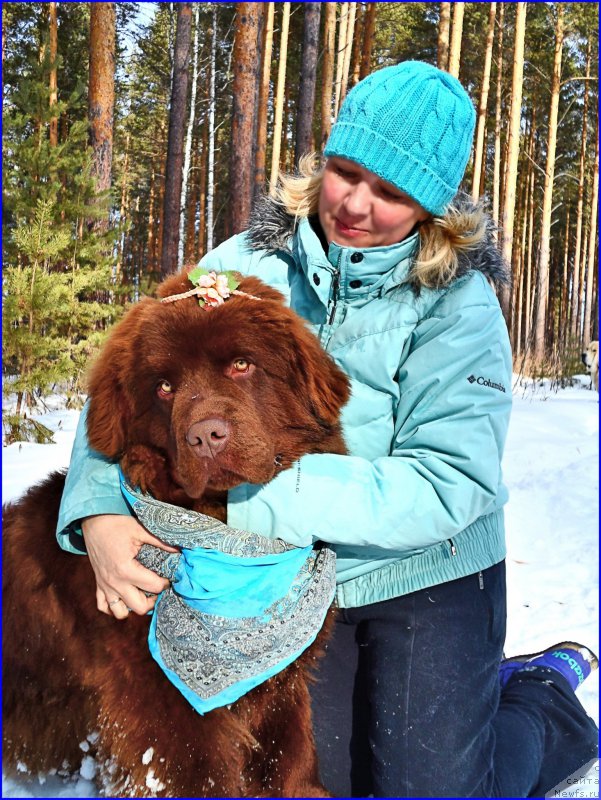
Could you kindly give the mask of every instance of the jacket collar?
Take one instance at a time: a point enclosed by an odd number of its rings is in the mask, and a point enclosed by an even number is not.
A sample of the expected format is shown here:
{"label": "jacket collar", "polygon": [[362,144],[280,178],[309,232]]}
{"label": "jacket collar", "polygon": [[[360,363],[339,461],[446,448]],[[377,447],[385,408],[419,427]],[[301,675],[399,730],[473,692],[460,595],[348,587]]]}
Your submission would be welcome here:
{"label": "jacket collar", "polygon": [[[350,256],[354,250],[331,245],[326,256],[320,239],[307,218],[296,218],[287,212],[281,204],[269,196],[263,196],[253,205],[247,237],[251,249],[274,253],[280,251],[295,252],[301,264],[314,264],[333,273],[341,250]],[[376,273],[389,276],[382,280],[383,292],[399,285],[407,279],[417,242],[417,233],[399,244],[383,248],[369,248],[373,253],[365,263],[359,262],[360,275],[369,276],[372,291],[379,279],[371,280]],[[485,240],[477,247],[468,251],[457,250],[459,268],[455,274],[456,278],[473,271],[479,271],[497,286],[510,283],[510,273],[495,240],[493,222],[489,218]],[[461,210],[474,211],[474,205],[468,195],[458,194],[453,202]],[[411,248],[411,253],[405,252],[405,248]],[[334,267],[331,261],[334,252]]]}
{"label": "jacket collar", "polygon": [[[315,285],[314,272],[323,270],[332,275],[337,274],[341,295],[355,298],[365,295],[379,294],[393,286],[397,286],[406,280],[418,242],[418,234],[414,233],[402,242],[394,245],[369,248],[348,248],[334,242],[330,243],[326,253],[323,240],[316,229],[319,223],[314,219],[303,218],[299,221],[296,233],[291,243],[293,253],[309,279]],[[324,291],[329,294],[329,281],[325,281]]]}

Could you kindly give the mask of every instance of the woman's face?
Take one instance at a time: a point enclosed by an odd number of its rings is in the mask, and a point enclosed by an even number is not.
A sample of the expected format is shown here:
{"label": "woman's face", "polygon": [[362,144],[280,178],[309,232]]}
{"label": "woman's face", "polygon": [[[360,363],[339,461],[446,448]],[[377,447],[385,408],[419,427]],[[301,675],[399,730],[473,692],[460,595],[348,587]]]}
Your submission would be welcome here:
{"label": "woman's face", "polygon": [[391,184],[352,161],[337,156],[328,158],[325,166],[319,201],[319,219],[328,243],[333,241],[342,246],[357,248],[365,248],[392,245],[405,239],[417,223],[428,218],[429,214],[418,203]]}

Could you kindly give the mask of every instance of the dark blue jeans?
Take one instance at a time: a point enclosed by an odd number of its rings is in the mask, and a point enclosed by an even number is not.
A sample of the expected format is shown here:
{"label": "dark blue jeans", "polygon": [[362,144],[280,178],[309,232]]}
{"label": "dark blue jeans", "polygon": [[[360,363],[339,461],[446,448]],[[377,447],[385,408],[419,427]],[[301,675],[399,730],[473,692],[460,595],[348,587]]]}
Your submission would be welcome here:
{"label": "dark blue jeans", "polygon": [[341,611],[312,690],[313,710],[322,781],[333,796],[420,797],[540,797],[597,755],[598,730],[562,676],[543,669],[513,676],[501,694],[497,671],[502,656],[506,623],[505,565],[501,563],[480,573],[391,600]]}

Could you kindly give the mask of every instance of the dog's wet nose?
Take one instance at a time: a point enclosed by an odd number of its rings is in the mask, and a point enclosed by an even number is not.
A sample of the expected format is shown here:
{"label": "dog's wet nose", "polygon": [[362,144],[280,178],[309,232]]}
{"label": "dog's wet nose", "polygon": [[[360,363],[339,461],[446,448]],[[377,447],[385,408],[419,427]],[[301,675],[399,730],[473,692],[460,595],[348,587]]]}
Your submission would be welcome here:
{"label": "dog's wet nose", "polygon": [[228,422],[220,418],[211,418],[194,423],[189,429],[186,436],[188,443],[195,448],[195,454],[200,457],[206,457],[213,458],[226,447],[230,433],[230,427]]}

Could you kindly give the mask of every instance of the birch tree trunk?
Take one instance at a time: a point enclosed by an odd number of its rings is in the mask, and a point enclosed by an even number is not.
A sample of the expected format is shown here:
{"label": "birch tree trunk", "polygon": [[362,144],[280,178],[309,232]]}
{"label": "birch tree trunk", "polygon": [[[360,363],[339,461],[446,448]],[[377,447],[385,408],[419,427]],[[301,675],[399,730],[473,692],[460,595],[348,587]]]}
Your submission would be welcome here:
{"label": "birch tree trunk", "polygon": [[352,1],[349,5],[349,10],[346,33],[342,71],[340,90],[340,96],[338,106],[338,111],[347,93],[348,79],[349,74],[353,39],[355,23],[357,3]]}
{"label": "birch tree trunk", "polygon": [[[208,163],[209,129],[206,119],[202,131],[202,150],[199,179],[199,222],[197,252],[201,256],[207,251],[207,215],[206,211],[207,203],[207,185]],[[207,85],[206,94],[208,100],[209,89]]]}
{"label": "birch tree trunk", "polygon": [[581,274],[581,264],[584,260],[583,258],[582,237],[584,198],[587,139],[587,126],[589,93],[588,88],[590,73],[590,41],[587,46],[586,71],[586,80],[584,84],[584,98],[582,120],[582,130],[579,167],[575,248],[574,253],[574,263],[572,289],[571,318],[570,332],[573,340],[578,339],[578,321],[582,304],[581,288],[583,282]]}
{"label": "birch tree trunk", "polygon": [[299,160],[302,155],[312,150],[313,128],[313,120],[315,96],[321,7],[321,3],[304,3],[304,18],[302,52],[298,104],[296,119],[295,165],[298,166]]}
{"label": "birch tree trunk", "polygon": [[161,259],[161,275],[165,277],[176,270],[178,257],[180,206],[182,184],[184,133],[184,127],[187,102],[192,13],[191,3],[178,3],[172,82],[164,197],[163,228]]}
{"label": "birch tree trunk", "polygon": [[210,70],[209,97],[208,144],[207,188],[206,193],[206,251],[208,252],[213,249],[214,205],[214,172],[215,150],[215,105],[216,101],[215,84],[216,62],[217,22],[217,5],[213,3],[212,13],[211,55]]}
{"label": "birch tree trunk", "polygon": [[478,117],[472,186],[472,197],[475,203],[480,195],[481,175],[483,171],[483,163],[484,139],[491,69],[496,11],[496,2],[491,2],[490,7],[484,66],[478,110]]}
{"label": "birch tree trunk", "polygon": [[449,58],[449,40],[451,12],[451,2],[440,2],[437,51],[437,65],[439,69],[447,71]]}
{"label": "birch tree trunk", "polygon": [[259,3],[237,3],[236,32],[234,42],[232,61],[234,76],[230,176],[231,234],[239,233],[247,226],[251,208],[254,183],[254,167],[253,148],[255,139],[256,99],[259,76],[259,60],[258,43],[260,12]]}
{"label": "birch tree trunk", "polygon": [[595,258],[597,251],[597,231],[599,176],[599,126],[597,117],[595,144],[595,160],[590,205],[590,220],[586,285],[586,291],[583,326],[583,347],[587,347],[591,339],[591,320],[593,301],[593,289],[595,274]]}
{"label": "birch tree trunk", "polygon": [[321,115],[321,131],[320,148],[322,152],[332,129],[332,107],[334,64],[335,35],[336,31],[336,3],[327,2],[325,6],[324,41],[322,76]]}
{"label": "birch tree trunk", "polygon": [[282,5],[282,25],[280,41],[279,64],[274,116],[274,125],[272,155],[270,178],[270,194],[274,191],[278,179],[280,160],[285,87],[287,52],[291,3],[285,1]]}
{"label": "birch tree trunk", "polygon": [[337,117],[340,105],[341,97],[342,77],[344,65],[344,58],[347,40],[347,35],[348,23],[350,12],[350,2],[341,3],[338,30],[338,38],[336,60],[336,80],[335,85],[334,118]]}
{"label": "birch tree trunk", "polygon": [[[516,194],[517,172],[519,153],[524,57],[524,46],[526,11],[527,3],[519,1],[516,5],[515,40],[513,58],[512,95],[509,125],[503,215],[503,233],[502,252],[507,264],[511,266],[512,262],[514,221]],[[501,305],[506,320],[509,324],[511,291],[510,287],[505,287],[501,294]]]}
{"label": "birch tree trunk", "polygon": [[[58,44],[57,15],[57,2],[48,2],[49,18],[49,49],[50,63],[49,86],[49,105],[51,109],[57,105],[57,66]],[[51,147],[56,147],[58,143],[58,116],[54,115],[50,118],[49,129],[49,142]]]}
{"label": "birch tree trunk", "polygon": [[115,271],[115,279],[118,284],[120,276],[122,268],[122,264],[125,240],[125,228],[127,212],[128,180],[129,158],[130,140],[131,136],[128,131],[126,137],[124,163],[121,184],[121,196],[120,203],[119,224],[121,231],[118,244]]}
{"label": "birch tree trunk", "polygon": [[376,19],[377,7],[377,3],[368,1],[367,5],[363,37],[363,48],[359,79],[361,80],[371,73],[371,57],[372,53]]}
{"label": "birch tree trunk", "polygon": [[[113,138],[115,43],[115,3],[98,2],[91,3],[88,107],[89,135],[92,152],[92,174],[96,181],[96,188],[99,193],[108,190],[111,185]],[[102,231],[108,229],[108,215],[107,218],[93,223],[95,229]]]}
{"label": "birch tree trunk", "polygon": [[534,356],[537,363],[542,364],[545,355],[546,343],[545,339],[546,329],[546,319],[549,285],[551,222],[557,136],[557,127],[561,74],[561,67],[564,33],[564,3],[557,3],[557,13],[554,60],[550,103],[546,166],[545,170],[542,217],[541,221],[539,258],[537,279],[536,314],[534,345]]}
{"label": "birch tree trunk", "polygon": [[497,56],[496,101],[495,112],[494,147],[493,180],[492,189],[493,187],[492,214],[495,225],[498,227],[500,220],[500,185],[502,149],[501,144],[502,110],[502,90],[503,68],[503,35],[504,3],[499,3],[498,25],[499,29]]}
{"label": "birch tree trunk", "polygon": [[255,162],[255,198],[263,192],[265,187],[266,173],[265,169],[266,161],[267,121],[268,106],[273,40],[275,3],[270,1],[267,5],[267,12],[263,31],[262,54],[262,65],[258,104],[257,138]]}
{"label": "birch tree trunk", "polygon": [[532,115],[529,149],[528,195],[527,214],[528,236],[526,252],[526,288],[524,306],[525,317],[524,328],[524,338],[525,348],[529,350],[532,330],[532,307],[533,263],[535,196],[535,171],[534,166],[535,148],[536,108],[533,108]]}
{"label": "birch tree trunk", "polygon": [[454,5],[448,68],[448,72],[455,77],[459,77],[463,23],[465,4],[464,2],[455,2]]}
{"label": "birch tree trunk", "polygon": [[183,265],[185,244],[186,211],[194,216],[195,209],[187,209],[187,198],[192,148],[193,131],[195,118],[198,75],[198,51],[199,29],[199,14],[200,8],[199,3],[194,3],[194,31],[192,80],[190,109],[186,137],[180,201],[179,234],[177,266],[179,270]]}

